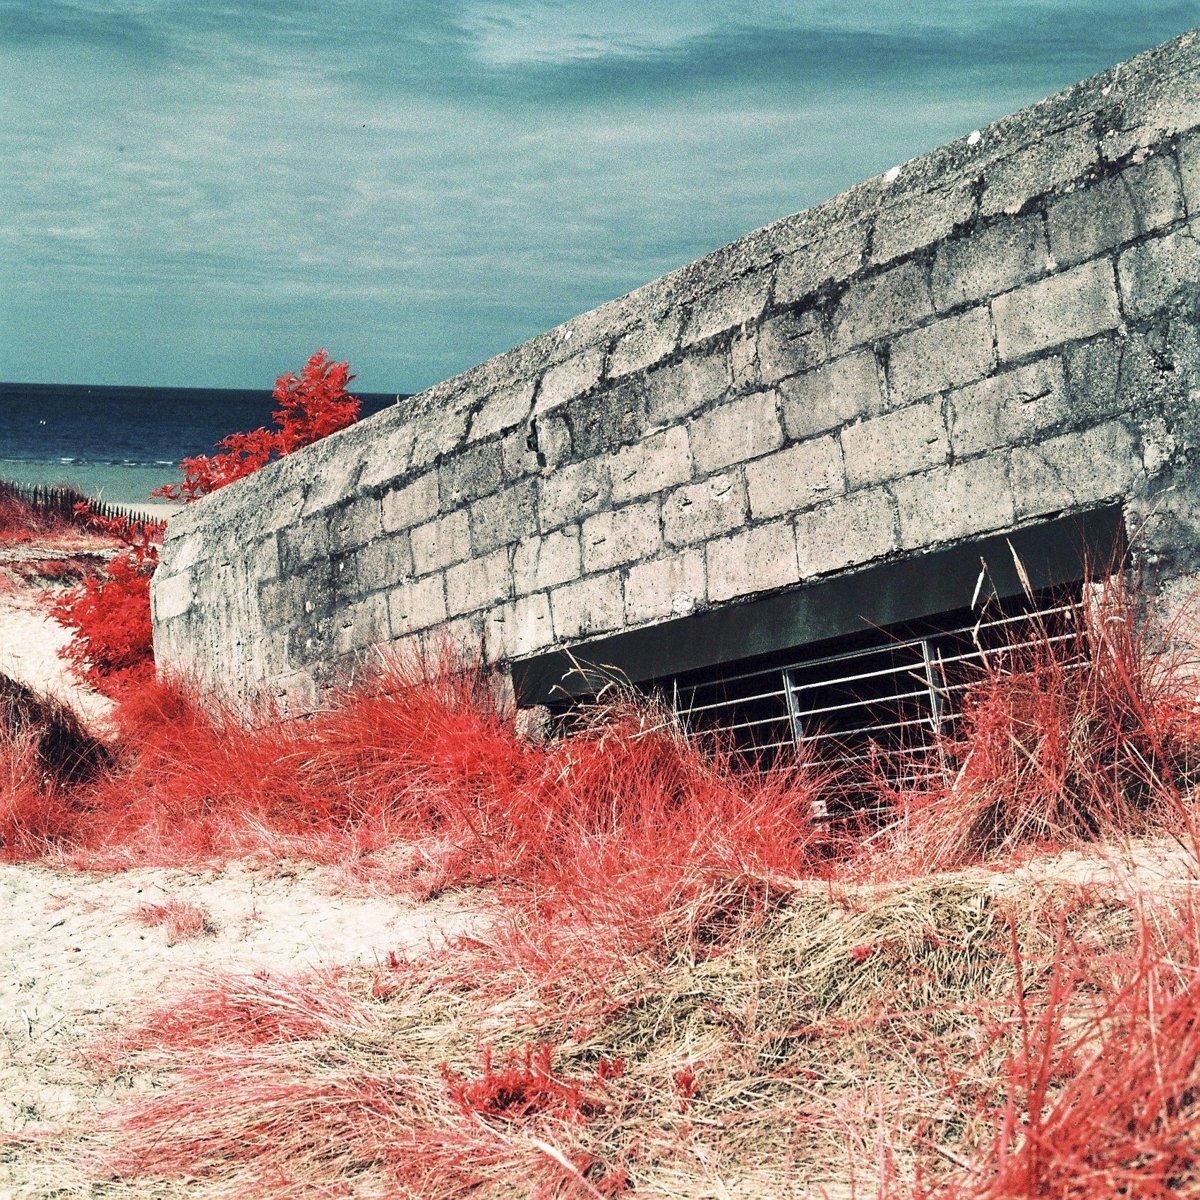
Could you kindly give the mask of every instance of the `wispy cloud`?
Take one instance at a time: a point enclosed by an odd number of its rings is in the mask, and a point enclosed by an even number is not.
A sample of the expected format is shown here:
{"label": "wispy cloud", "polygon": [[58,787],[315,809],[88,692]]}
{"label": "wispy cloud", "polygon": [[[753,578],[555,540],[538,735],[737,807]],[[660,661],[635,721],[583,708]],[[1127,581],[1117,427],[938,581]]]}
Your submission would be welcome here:
{"label": "wispy cloud", "polygon": [[1027,0],[876,0],[872,3],[606,0],[318,3],[314,0],[0,0],[0,63],[12,97],[0,135],[0,323],[0,377],[154,383],[258,384],[319,343],[351,357],[367,389],[421,387],[771,220],[1186,28],[1195,5]]}

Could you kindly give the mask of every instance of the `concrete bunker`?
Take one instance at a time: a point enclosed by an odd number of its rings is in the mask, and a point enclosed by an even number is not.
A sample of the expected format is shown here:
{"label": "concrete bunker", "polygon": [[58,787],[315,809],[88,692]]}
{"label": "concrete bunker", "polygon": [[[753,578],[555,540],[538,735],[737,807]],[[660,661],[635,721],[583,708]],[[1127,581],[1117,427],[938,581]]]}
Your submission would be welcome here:
{"label": "concrete bunker", "polygon": [[1125,562],[1126,536],[1119,506],[1108,506],[919,557],[895,561],[786,593],[599,640],[578,651],[559,651],[512,665],[517,697],[526,706],[542,705],[562,722],[593,699],[611,679],[631,685],[671,707],[693,735],[714,734],[758,765],[804,749],[844,764],[867,761],[884,773],[894,763],[907,772],[937,765],[928,756],[960,715],[959,702],[981,666],[1001,664],[1009,652],[1047,641],[1073,643],[1086,591],[1104,587],[1106,577]]}
{"label": "concrete bunker", "polygon": [[210,496],[172,521],[152,589],[157,659],[234,702],[268,694],[300,713],[387,647],[427,649],[451,639],[512,670],[521,696],[537,702],[566,650],[587,661],[624,661],[638,680],[699,684],[696,672],[843,637],[954,613],[969,604],[981,554],[990,563],[999,602],[1012,600],[1010,540],[1046,589],[1080,578],[1078,541],[1097,547],[1123,525],[1131,558],[1170,606],[1200,579],[1200,40],[1194,32],[793,217],[788,217]]}

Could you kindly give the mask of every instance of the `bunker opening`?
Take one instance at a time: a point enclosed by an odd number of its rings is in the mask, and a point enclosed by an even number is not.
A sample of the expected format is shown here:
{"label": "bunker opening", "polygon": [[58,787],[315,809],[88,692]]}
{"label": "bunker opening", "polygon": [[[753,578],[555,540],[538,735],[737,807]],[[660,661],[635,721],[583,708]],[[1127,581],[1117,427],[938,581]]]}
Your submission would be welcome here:
{"label": "bunker opening", "polygon": [[581,647],[574,653],[514,664],[514,675],[522,702],[546,705],[557,728],[568,729],[606,680],[619,680],[669,706],[687,732],[703,741],[718,739],[752,766],[763,767],[798,755],[885,778],[897,786],[919,784],[923,775],[956,769],[944,758],[970,687],[987,669],[1003,669],[1035,646],[1058,647],[1068,658],[1080,650],[1081,617],[1087,589],[1120,562],[1125,546],[1121,514],[1115,507],[1054,521],[935,553],[880,566],[867,571]]}

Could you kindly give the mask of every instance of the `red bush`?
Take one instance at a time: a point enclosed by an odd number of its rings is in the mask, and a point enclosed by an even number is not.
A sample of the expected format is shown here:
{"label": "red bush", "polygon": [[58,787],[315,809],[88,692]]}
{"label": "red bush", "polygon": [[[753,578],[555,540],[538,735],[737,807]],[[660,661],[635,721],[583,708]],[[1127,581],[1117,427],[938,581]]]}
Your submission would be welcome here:
{"label": "red bush", "polygon": [[272,415],[275,429],[261,428],[249,432],[231,434],[218,443],[221,453],[183,459],[184,481],[165,486],[152,493],[167,499],[190,503],[256,471],[275,458],[285,456],[353,423],[359,415],[360,402],[345,391],[351,379],[347,362],[333,363],[322,349],[310,358],[299,376],[290,373],[277,379],[273,393],[277,406]]}
{"label": "red bush", "polygon": [[90,574],[53,600],[49,612],[73,635],[60,652],[75,675],[106,694],[117,696],[132,687],[144,685],[154,674],[150,598],[150,579],[158,558],[158,548],[153,539],[161,533],[155,526],[93,517],[97,526],[123,541],[127,548],[108,562],[102,574]]}

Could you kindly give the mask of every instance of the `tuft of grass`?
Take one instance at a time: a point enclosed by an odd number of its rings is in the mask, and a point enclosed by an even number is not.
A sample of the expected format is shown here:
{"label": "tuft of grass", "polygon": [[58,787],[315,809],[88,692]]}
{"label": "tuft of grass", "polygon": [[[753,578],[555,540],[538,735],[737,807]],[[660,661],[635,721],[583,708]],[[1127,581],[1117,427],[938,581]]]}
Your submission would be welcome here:
{"label": "tuft of grass", "polygon": [[179,942],[216,932],[216,923],[206,908],[193,902],[178,898],[171,898],[160,903],[147,903],[140,906],[133,913],[135,920],[147,927],[162,927],[169,947]]}

